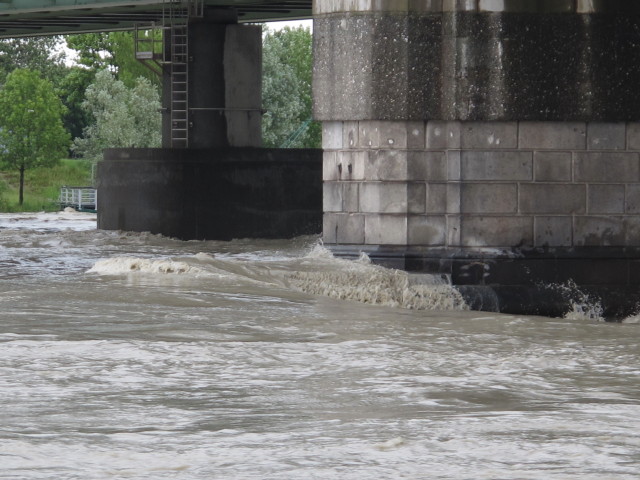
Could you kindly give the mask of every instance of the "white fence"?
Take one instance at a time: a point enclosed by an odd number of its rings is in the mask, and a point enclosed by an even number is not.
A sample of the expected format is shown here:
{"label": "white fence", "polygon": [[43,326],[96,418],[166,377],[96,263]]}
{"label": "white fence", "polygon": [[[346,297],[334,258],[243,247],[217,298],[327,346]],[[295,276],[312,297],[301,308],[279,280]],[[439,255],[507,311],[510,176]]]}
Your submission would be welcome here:
{"label": "white fence", "polygon": [[61,208],[72,207],[78,210],[97,210],[97,189],[90,187],[78,187],[62,186],[60,192],[59,201]]}

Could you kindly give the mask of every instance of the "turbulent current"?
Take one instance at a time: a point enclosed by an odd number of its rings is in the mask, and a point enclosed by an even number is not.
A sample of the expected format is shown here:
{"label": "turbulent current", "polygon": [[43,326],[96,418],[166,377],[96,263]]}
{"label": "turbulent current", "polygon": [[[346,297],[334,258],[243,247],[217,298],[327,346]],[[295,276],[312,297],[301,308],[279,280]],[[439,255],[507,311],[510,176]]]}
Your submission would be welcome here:
{"label": "turbulent current", "polygon": [[283,241],[184,242],[159,236],[95,230],[95,216],[70,212],[57,214],[0,214],[0,479],[297,479],[377,480],[382,479],[637,479],[640,469],[640,327],[633,318],[626,323],[606,323],[578,314],[559,319],[470,312],[457,292],[442,281],[377,267],[366,262],[334,259],[312,236]]}

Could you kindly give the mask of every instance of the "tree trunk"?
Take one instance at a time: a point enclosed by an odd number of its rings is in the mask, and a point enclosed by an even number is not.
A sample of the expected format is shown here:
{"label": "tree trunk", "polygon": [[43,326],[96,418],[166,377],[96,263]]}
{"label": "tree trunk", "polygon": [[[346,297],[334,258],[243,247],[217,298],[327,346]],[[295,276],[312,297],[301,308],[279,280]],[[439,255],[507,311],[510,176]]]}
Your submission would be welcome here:
{"label": "tree trunk", "polygon": [[22,206],[23,204],[24,194],[23,196],[24,190],[24,176],[25,168],[24,164],[22,165],[21,165],[19,170],[20,174],[19,185],[19,205]]}

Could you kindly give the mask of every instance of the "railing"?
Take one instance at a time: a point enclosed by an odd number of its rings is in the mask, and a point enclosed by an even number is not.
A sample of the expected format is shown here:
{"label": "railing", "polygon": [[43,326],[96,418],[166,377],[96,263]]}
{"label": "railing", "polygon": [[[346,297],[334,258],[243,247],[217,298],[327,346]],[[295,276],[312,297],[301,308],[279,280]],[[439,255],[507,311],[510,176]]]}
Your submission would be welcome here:
{"label": "railing", "polygon": [[94,211],[97,210],[97,190],[92,187],[77,187],[63,186],[60,190],[59,203],[61,208],[72,207],[79,211],[86,210]]}

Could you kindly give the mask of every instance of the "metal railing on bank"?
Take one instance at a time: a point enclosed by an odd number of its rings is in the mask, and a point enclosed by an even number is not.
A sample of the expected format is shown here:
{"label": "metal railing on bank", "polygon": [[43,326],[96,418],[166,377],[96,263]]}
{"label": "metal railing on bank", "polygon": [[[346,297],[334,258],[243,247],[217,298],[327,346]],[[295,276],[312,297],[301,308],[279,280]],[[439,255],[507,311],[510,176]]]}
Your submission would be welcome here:
{"label": "metal railing on bank", "polygon": [[93,212],[97,211],[97,189],[93,187],[62,186],[60,190],[59,202],[61,210],[67,207],[71,207],[79,211],[88,211]]}

